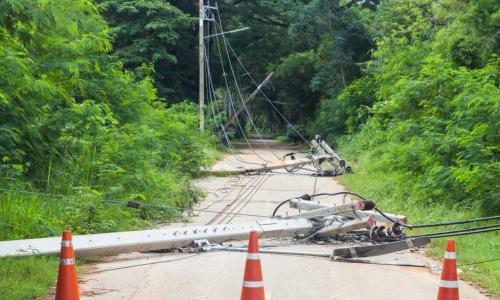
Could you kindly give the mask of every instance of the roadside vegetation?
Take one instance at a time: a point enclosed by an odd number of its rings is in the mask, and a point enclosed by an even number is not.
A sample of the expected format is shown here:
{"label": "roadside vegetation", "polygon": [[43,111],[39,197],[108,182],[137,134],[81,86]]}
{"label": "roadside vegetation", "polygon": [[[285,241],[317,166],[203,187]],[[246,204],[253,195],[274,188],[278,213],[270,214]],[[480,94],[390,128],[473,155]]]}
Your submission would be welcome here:
{"label": "roadside vegetation", "polygon": [[[408,215],[411,223],[424,223],[463,219],[500,214],[500,167],[499,158],[500,80],[499,39],[498,35],[500,6],[497,1],[384,1],[375,14],[363,14],[362,18],[370,30],[376,44],[369,61],[363,65],[363,76],[353,82],[334,98],[328,98],[321,102],[316,125],[331,141],[335,141],[346,160],[354,165],[354,174],[339,178],[349,189],[363,194],[377,201],[381,209]],[[500,240],[498,232],[456,237],[458,252],[458,263],[463,265],[461,278],[479,283],[497,297],[500,295],[500,267],[499,258]],[[441,260],[446,239],[434,239],[428,253]],[[420,232],[434,231],[428,228]],[[445,227],[450,230],[456,227]]]}
{"label": "roadside vegetation", "polygon": [[[215,153],[211,145],[211,137],[200,133],[198,129],[197,107],[189,103],[167,104],[166,100],[158,97],[150,75],[155,72],[144,64],[141,76],[123,68],[123,64],[111,51],[110,29],[91,2],[82,0],[42,1],[22,0],[0,2],[0,180],[0,240],[58,236],[66,228],[78,234],[138,229],[160,222],[167,222],[179,214],[178,208],[187,207],[196,201],[198,195],[191,185],[191,180]],[[0,289],[3,299],[29,299],[43,296],[54,282],[57,271],[57,261],[54,257],[0,259]],[[162,210],[126,208],[127,201],[135,201],[158,204],[169,208]]]}
{"label": "roadside vegetation", "polygon": [[[405,4],[390,1],[380,7],[370,24],[382,31],[376,36],[377,48],[373,50],[372,58],[366,65],[366,74],[352,83],[334,100],[324,100],[317,121],[324,133],[339,144],[352,144],[349,149],[359,155],[370,153],[373,158],[371,164],[388,173],[400,173],[405,175],[411,187],[410,192],[426,199],[428,203],[446,203],[451,206],[475,207],[477,212],[486,215],[498,215],[500,211],[500,164],[498,160],[500,106],[498,38],[494,33],[498,30],[499,6],[496,1],[456,2],[413,1]],[[327,118],[334,112],[343,111],[341,118]],[[402,11],[406,12],[408,18],[399,19]]]}
{"label": "roadside vegetation", "polygon": [[[403,172],[387,170],[380,158],[374,154],[361,150],[352,144],[344,144],[340,149],[342,156],[352,164],[354,173],[335,178],[349,189],[375,201],[377,205],[382,211],[407,215],[410,224],[421,224],[438,223],[448,221],[475,218],[482,215],[479,205],[459,203],[450,204],[437,201],[430,201],[414,182],[414,176]],[[500,277],[500,263],[498,259],[500,244],[497,232],[456,237],[458,268],[463,271],[459,278],[478,283],[496,297],[500,297],[500,285],[498,281]],[[432,239],[427,253],[438,261],[442,260],[447,238]],[[412,230],[406,229],[405,234],[412,235],[474,227],[476,225],[462,225]],[[481,226],[491,225],[496,222],[482,222]]]}

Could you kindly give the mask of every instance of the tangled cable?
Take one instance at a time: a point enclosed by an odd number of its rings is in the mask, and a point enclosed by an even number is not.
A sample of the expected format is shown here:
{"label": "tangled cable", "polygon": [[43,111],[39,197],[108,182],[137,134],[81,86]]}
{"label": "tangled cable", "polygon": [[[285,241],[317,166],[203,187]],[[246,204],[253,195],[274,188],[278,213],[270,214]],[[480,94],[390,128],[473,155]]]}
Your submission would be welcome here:
{"label": "tangled cable", "polygon": [[[487,217],[469,219],[426,224],[402,224],[396,221],[386,214],[380,209],[376,207],[373,207],[374,210],[395,226],[401,226],[409,229],[426,228],[456,225],[461,225],[471,223],[482,222],[500,219],[500,215]],[[500,230],[500,223],[495,224],[471,228],[431,233],[409,236],[408,238],[422,237],[437,238],[453,236],[473,234],[491,232]],[[283,201],[277,205],[272,214],[274,218],[279,208],[294,199],[302,199],[308,201],[315,197],[322,196],[333,196],[345,194],[356,196],[362,201],[370,201],[365,197],[357,193],[346,191],[331,193],[320,193],[311,195],[305,194],[299,197],[290,198]]]}
{"label": "tangled cable", "polygon": [[294,199],[300,199],[298,198],[305,200],[310,201],[312,198],[320,196],[333,196],[342,195],[346,194],[351,195],[358,197],[362,200],[364,201],[368,201],[368,199],[356,193],[348,191],[340,191],[342,192],[328,193],[319,193],[311,195],[307,194],[305,194],[299,197],[290,198],[284,201],[277,205],[272,214],[272,217],[276,217],[275,216],[280,207]]}

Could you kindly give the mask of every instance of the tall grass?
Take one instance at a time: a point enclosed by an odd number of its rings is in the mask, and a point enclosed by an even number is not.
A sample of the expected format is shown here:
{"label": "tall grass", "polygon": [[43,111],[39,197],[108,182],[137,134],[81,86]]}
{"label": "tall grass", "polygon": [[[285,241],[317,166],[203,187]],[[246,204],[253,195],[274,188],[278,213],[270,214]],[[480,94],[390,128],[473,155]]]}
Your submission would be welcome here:
{"label": "tall grass", "polygon": [[0,258],[0,299],[44,299],[48,289],[53,285],[57,275],[58,265],[58,259],[54,257],[27,257],[23,258]]}
{"label": "tall grass", "polygon": [[[162,223],[167,222],[178,215],[179,211],[173,209],[169,210],[151,209],[133,209],[122,205],[110,204],[99,194],[82,192],[83,188],[72,194],[49,194],[19,187],[0,191],[0,240],[6,240],[43,237],[60,235],[63,229],[69,229],[77,233],[111,232],[144,228],[156,223]],[[45,257],[11,258],[0,258],[0,299],[26,299],[43,298],[48,290],[54,283],[56,278],[58,260],[55,255]],[[193,191],[185,194],[173,193],[161,199],[153,199],[149,201],[160,205],[179,206],[189,206],[188,201],[194,201],[197,193]],[[52,188],[56,190],[57,181],[53,181]]]}
{"label": "tall grass", "polygon": [[[178,216],[178,210],[139,209],[127,208],[126,206],[107,203],[101,196],[93,194],[84,194],[69,196],[60,196],[13,189],[9,191],[0,191],[0,240],[5,240],[57,236],[65,229],[69,229],[77,233],[87,233],[110,232],[139,229],[148,227],[155,223],[164,223]],[[58,257],[54,256],[47,256],[43,257],[5,258],[0,258],[0,299],[43,299],[50,287],[54,285],[57,274]],[[184,205],[188,206],[186,195],[178,194],[151,202],[161,205],[168,205],[175,206]],[[82,263],[77,258],[77,264]]]}

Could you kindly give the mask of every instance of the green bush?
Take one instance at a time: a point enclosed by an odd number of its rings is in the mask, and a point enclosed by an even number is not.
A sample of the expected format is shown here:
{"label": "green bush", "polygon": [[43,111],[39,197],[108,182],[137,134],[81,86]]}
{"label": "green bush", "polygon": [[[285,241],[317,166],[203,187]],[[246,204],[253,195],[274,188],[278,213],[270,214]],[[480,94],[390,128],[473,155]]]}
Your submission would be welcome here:
{"label": "green bush", "polygon": [[[120,231],[143,228],[154,223],[166,222],[179,215],[179,211],[193,204],[198,195],[191,184],[191,179],[199,174],[201,167],[207,164],[206,154],[213,138],[198,131],[196,106],[187,102],[168,106],[158,97],[147,72],[151,72],[148,66],[143,66],[144,73],[139,76],[123,69],[121,61],[110,54],[109,28],[90,1],[84,0],[47,1],[43,0],[0,1],[0,155],[0,240],[58,236],[64,228],[79,234]],[[7,299],[20,299],[42,297],[55,280],[57,258],[38,258],[0,259],[1,292]],[[156,204],[164,208],[126,208],[127,200]]]}
{"label": "green bush", "polygon": [[[407,186],[414,193],[421,194],[427,203],[441,202],[482,208],[482,213],[492,215],[500,213],[500,203],[498,199],[500,168],[498,157],[500,143],[498,139],[500,113],[499,108],[500,99],[499,78],[500,61],[494,51],[499,49],[498,42],[490,37],[497,27],[492,20],[496,18],[499,6],[496,2],[486,0],[462,4],[455,2],[448,3],[420,0],[416,1],[387,1],[382,4],[373,21],[378,30],[371,33],[376,37],[377,46],[372,59],[367,65],[368,74],[351,84],[338,97],[322,101],[317,124],[330,139],[337,138],[337,143],[341,134],[351,133],[349,139],[359,153],[369,152],[379,171],[403,173],[408,179]],[[480,51],[476,48],[463,49],[478,43],[485,45]],[[467,36],[467,42],[460,42],[463,36]],[[410,17],[402,17],[402,11]]]}
{"label": "green bush", "polygon": [[[200,134],[197,128],[197,109],[193,104],[183,103],[168,107],[158,98],[149,78],[138,81],[133,73],[123,70],[120,61],[107,53],[110,49],[108,27],[91,2],[85,0],[31,1],[3,1],[0,5],[0,63],[5,67],[0,70],[0,120],[0,167],[1,183],[5,190],[15,190],[1,196],[9,200],[2,202],[3,220],[12,220],[9,229],[2,232],[2,238],[33,237],[57,233],[63,225],[79,232],[111,231],[128,227],[114,224],[119,220],[129,217],[132,213],[122,211],[115,214],[103,204],[108,199],[138,200],[180,207],[195,197],[189,179],[197,175],[204,164],[204,149],[210,145],[210,137]],[[51,196],[26,197],[13,195],[14,191],[55,194],[72,199],[72,203],[51,199],[56,205],[46,205]],[[67,210],[68,217],[55,212],[56,223],[42,219],[46,210]],[[158,214],[164,218],[166,213],[151,212],[139,215],[143,219],[154,219]],[[7,207],[12,204],[18,213],[9,218]],[[43,222],[38,228],[22,223],[26,221]],[[30,217],[34,219],[22,221],[16,220]]]}

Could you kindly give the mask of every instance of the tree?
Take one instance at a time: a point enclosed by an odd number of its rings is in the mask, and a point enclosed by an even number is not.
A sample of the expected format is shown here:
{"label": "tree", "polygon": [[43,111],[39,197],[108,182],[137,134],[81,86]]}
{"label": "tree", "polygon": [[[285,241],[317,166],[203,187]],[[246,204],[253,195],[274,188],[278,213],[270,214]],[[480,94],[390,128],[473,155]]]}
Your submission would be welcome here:
{"label": "tree", "polygon": [[137,193],[156,197],[167,189],[177,188],[189,189],[187,178],[198,171],[201,160],[201,148],[195,146],[203,140],[196,129],[196,107],[183,105],[168,109],[158,101],[156,92],[149,77],[138,80],[135,73],[123,69],[123,64],[114,56],[110,55],[109,28],[90,1],[82,0],[38,1],[27,0],[0,2],[0,62],[4,67],[0,69],[0,159],[0,172],[2,176],[33,180],[33,186],[49,188],[51,181],[69,182],[60,186],[66,191],[80,185],[114,196],[132,197]]}
{"label": "tree", "polygon": [[[366,75],[353,83],[339,95],[336,102],[323,102],[327,108],[321,112],[319,120],[323,122],[330,117],[341,123],[325,122],[326,130],[336,137],[347,131],[359,133],[349,137],[356,147],[376,158],[375,168],[384,172],[398,172],[411,179],[400,182],[427,203],[448,201],[454,205],[460,204],[482,209],[484,214],[497,214],[500,210],[500,203],[495,196],[499,188],[497,180],[500,168],[498,161],[498,127],[500,91],[498,87],[498,37],[493,34],[498,28],[494,21],[497,17],[500,3],[486,0],[472,2],[419,0],[397,1],[382,1],[372,19],[369,28],[377,43],[372,58],[366,65]],[[338,112],[345,116],[339,118]]]}
{"label": "tree", "polygon": [[[313,120],[312,116],[321,116],[315,121],[314,131],[320,130],[326,135],[331,133],[344,134],[344,123],[346,118],[343,112],[350,103],[340,103],[337,97],[347,85],[361,75],[359,64],[368,60],[372,44],[371,39],[363,25],[356,7],[347,8],[339,5],[339,1],[313,0],[298,8],[296,17],[290,27],[289,36],[295,49],[312,49],[307,52],[310,57],[307,61],[311,67],[307,70],[307,76],[283,65],[289,64],[292,59],[297,58],[296,54],[292,54],[276,67],[283,72],[276,85],[282,89],[293,89],[308,91],[308,95],[304,93],[290,93],[288,98],[282,99],[283,93],[278,89],[278,99],[288,103],[292,110],[296,107],[303,115],[302,120]],[[297,74],[301,77],[298,81]],[[284,70],[290,70],[286,74]]]}
{"label": "tree", "polygon": [[[113,42],[114,53],[123,61],[125,67],[134,71],[144,77],[152,73],[159,96],[175,101],[193,97],[195,82],[194,70],[196,63],[196,53],[194,47],[195,43],[194,38],[195,34],[194,25],[196,20],[170,2],[161,0],[133,0],[129,1],[113,0],[98,0],[99,9],[110,25]],[[194,7],[188,7],[184,4],[184,9],[194,9]],[[143,68],[151,64],[153,69]],[[192,71],[186,72],[186,68]]]}
{"label": "tree", "polygon": [[297,124],[302,123],[302,125],[313,118],[319,99],[320,94],[312,90],[308,85],[313,78],[315,73],[316,57],[314,50],[302,53],[295,53],[288,56],[276,67],[275,78],[275,87],[277,90],[277,97],[280,102],[284,102],[283,109],[290,121]]}

